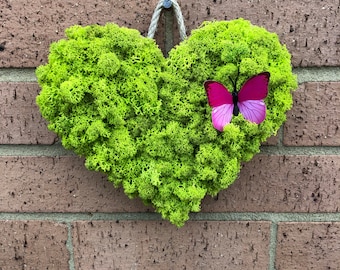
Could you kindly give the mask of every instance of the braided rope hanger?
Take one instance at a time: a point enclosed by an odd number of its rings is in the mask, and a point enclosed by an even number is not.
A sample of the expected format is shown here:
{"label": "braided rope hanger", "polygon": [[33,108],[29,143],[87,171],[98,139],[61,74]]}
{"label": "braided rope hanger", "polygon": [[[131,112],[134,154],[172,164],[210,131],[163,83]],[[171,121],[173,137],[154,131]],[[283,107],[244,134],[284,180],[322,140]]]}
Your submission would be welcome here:
{"label": "braided rope hanger", "polygon": [[146,35],[150,38],[154,38],[154,37],[157,27],[160,15],[163,8],[167,9],[173,7],[179,29],[180,38],[182,41],[187,37],[186,32],[183,16],[179,5],[176,0],[160,0],[157,5],[154,11],[148,31],[148,35]]}

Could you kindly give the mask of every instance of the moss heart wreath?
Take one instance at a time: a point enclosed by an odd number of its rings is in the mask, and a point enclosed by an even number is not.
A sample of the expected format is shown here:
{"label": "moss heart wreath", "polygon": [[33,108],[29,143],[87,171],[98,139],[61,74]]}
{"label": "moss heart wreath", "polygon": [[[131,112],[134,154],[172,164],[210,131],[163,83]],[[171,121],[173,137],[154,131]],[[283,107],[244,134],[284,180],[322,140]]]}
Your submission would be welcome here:
{"label": "moss heart wreath", "polygon": [[[139,197],[147,204],[152,204],[162,217],[181,227],[189,218],[189,212],[199,212],[201,200],[208,194],[213,196],[234,182],[244,161],[249,161],[260,149],[260,144],[276,132],[285,120],[285,114],[292,104],[291,91],[297,88],[297,80],[291,69],[290,55],[276,35],[243,19],[230,21],[205,22],[200,28],[193,31],[191,36],[170,51],[168,59],[164,57],[153,39],[142,37],[137,30],[121,28],[114,24],[70,27],[66,31],[67,39],[51,44],[48,64],[38,67],[36,74],[42,90],[36,99],[42,114],[49,122],[48,128],[59,135],[65,148],[74,150],[78,155],[86,157],[87,169],[106,173],[115,186],[123,186],[125,192],[130,198]],[[237,89],[249,78],[264,71],[270,72],[269,90],[265,101],[267,112],[265,120],[259,125],[246,121],[241,114],[232,118],[231,123],[225,126],[223,132],[216,130],[211,123],[211,112],[203,85],[205,80],[217,80],[232,90],[231,78],[238,76]]]}

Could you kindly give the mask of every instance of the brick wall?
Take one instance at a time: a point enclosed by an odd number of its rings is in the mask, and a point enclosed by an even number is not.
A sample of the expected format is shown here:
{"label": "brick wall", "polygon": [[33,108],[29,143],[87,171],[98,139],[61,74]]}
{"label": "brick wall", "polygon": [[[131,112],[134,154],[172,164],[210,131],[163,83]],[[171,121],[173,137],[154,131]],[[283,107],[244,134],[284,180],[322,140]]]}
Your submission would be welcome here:
{"label": "brick wall", "polygon": [[[129,200],[120,189],[114,189],[104,175],[85,170],[82,159],[63,149],[54,134],[48,131],[35,103],[35,98],[39,91],[34,72],[35,67],[46,62],[50,43],[63,37],[63,30],[70,25],[112,22],[140,30],[145,36],[157,0],[124,1],[118,0],[88,0],[78,1],[56,0],[0,0],[0,232],[0,269],[237,269],[284,270],[299,269],[340,269],[340,26],[340,2],[333,0],[253,0],[249,1],[203,0],[179,0],[189,33],[204,20],[227,20],[243,17],[278,34],[293,55],[294,72],[298,75],[299,88],[294,94],[294,107],[288,114],[288,119],[276,137],[263,147],[261,153],[244,166],[239,179],[228,189],[220,193],[217,198],[206,198],[202,204],[202,212],[191,216],[191,221],[179,229],[165,221],[138,200]],[[163,47],[162,25],[155,40]]]}

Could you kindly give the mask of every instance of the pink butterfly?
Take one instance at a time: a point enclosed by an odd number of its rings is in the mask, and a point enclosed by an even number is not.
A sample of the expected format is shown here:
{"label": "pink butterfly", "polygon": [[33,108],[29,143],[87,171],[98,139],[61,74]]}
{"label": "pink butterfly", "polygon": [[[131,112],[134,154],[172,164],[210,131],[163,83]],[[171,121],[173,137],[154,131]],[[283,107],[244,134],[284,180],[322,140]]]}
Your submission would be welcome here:
{"label": "pink butterfly", "polygon": [[232,115],[237,116],[239,112],[249,121],[258,124],[265,120],[266,114],[266,107],[264,100],[268,93],[268,88],[270,73],[268,72],[264,72],[250,78],[244,83],[239,92],[236,91],[236,81],[234,85],[235,89],[231,94],[224,85],[215,81],[206,81],[204,85],[207,95],[209,104],[212,108],[212,121],[213,125],[217,130],[222,131],[225,126],[231,121]]}

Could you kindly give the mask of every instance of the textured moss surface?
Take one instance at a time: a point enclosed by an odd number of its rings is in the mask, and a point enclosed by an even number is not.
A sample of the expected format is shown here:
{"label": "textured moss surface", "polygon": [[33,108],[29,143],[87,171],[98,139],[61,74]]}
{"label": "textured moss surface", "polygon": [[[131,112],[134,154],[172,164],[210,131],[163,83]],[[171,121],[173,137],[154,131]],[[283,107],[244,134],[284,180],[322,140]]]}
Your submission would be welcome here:
{"label": "textured moss surface", "polygon": [[[276,132],[285,120],[285,114],[292,104],[291,91],[297,87],[296,77],[292,74],[289,53],[279,41],[277,36],[242,19],[232,21],[208,22],[192,32],[191,36],[170,52],[169,58],[165,59],[153,40],[141,36],[137,31],[110,24],[103,26],[74,26],[66,30],[67,38],[52,44],[48,64],[39,67],[36,72],[42,91],[36,99],[42,114],[49,122],[49,128],[59,135],[65,148],[74,150],[78,154],[86,157],[87,169],[105,172],[116,187],[122,185],[128,197],[139,197],[147,204],[151,203],[162,216],[178,226],[182,226],[189,217],[189,213],[199,211],[201,200],[207,195],[215,195],[233,183],[239,173],[241,162],[248,161],[259,151],[260,144]],[[218,80],[232,90],[230,78],[237,79],[238,89],[249,77],[264,71],[270,72],[269,94],[265,101],[267,108],[266,120],[258,125],[248,122],[239,114],[221,133],[212,127],[210,110],[203,85],[204,80]]]}

